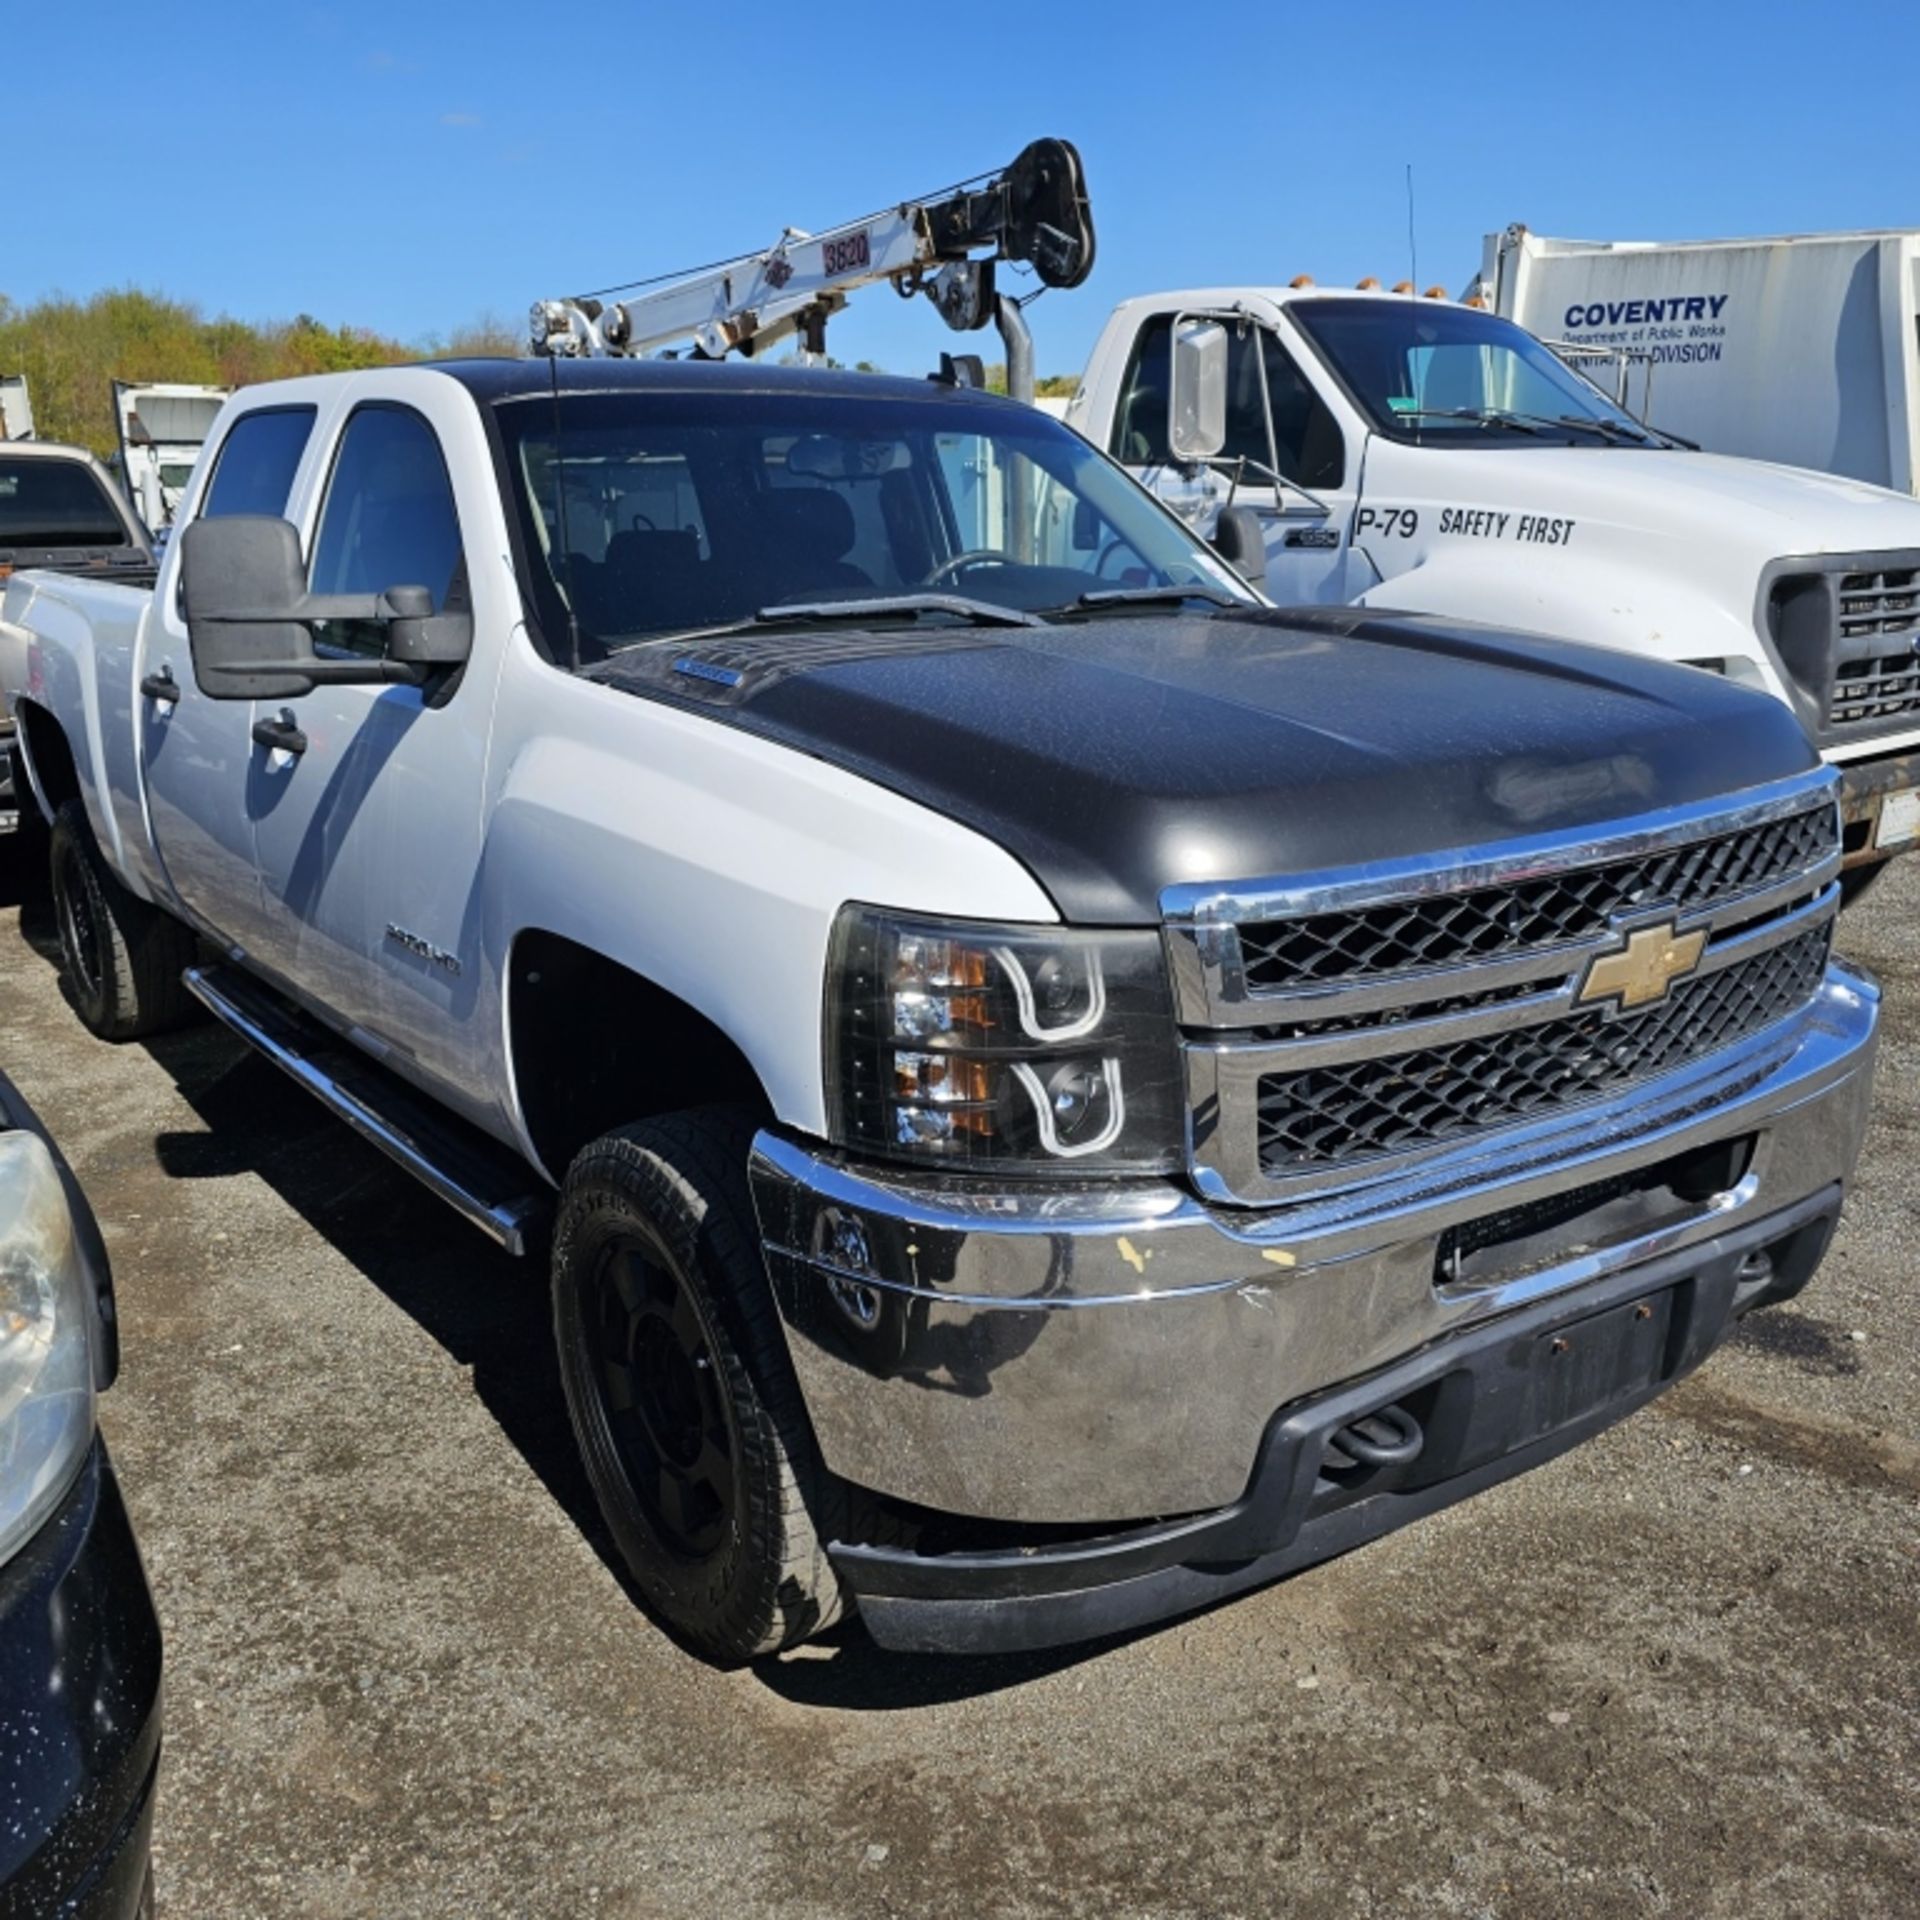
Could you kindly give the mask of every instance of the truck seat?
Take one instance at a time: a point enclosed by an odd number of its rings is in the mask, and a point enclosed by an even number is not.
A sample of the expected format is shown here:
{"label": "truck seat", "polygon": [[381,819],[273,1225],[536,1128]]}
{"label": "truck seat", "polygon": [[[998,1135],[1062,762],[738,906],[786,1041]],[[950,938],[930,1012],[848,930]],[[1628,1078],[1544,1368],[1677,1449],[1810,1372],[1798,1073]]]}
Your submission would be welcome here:
{"label": "truck seat", "polygon": [[838,493],[822,486],[772,489],[759,500],[759,533],[768,578],[779,583],[774,597],[784,602],[827,589],[873,589],[872,578],[844,558],[857,538],[852,506]]}

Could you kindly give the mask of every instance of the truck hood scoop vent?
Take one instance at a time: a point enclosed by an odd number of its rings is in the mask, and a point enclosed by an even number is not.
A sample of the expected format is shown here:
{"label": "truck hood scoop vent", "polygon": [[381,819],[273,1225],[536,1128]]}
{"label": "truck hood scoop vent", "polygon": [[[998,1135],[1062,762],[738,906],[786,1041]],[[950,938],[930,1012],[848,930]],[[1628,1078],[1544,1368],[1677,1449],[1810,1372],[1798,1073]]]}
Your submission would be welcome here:
{"label": "truck hood scoop vent", "polygon": [[836,630],[798,633],[790,628],[683,642],[663,640],[628,649],[586,670],[585,677],[632,692],[662,692],[707,703],[739,704],[796,675],[894,657],[985,648],[1001,644],[994,635],[970,629]]}

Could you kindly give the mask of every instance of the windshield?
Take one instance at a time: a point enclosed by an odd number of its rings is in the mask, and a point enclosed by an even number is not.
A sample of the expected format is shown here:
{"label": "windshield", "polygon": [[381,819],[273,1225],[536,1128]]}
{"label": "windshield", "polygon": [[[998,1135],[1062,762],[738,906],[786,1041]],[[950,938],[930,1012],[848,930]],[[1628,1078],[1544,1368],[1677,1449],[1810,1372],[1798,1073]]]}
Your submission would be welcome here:
{"label": "windshield", "polygon": [[67,459],[0,457],[0,548],[58,548],[128,545],[126,528],[91,471],[78,461]]}
{"label": "windshield", "polygon": [[1075,434],[1043,414],[929,391],[924,400],[724,390],[571,394],[556,401],[544,395],[503,404],[496,413],[550,654],[574,612],[584,662],[653,637],[746,621],[767,608],[942,594],[1028,612],[1077,609],[1083,594],[1189,586],[1245,604],[1252,596],[1225,565],[1122,472]]}
{"label": "windshield", "polygon": [[1652,439],[1637,421],[1563,364],[1542,342],[1507,320],[1485,312],[1442,303],[1407,300],[1315,298],[1291,302],[1287,313],[1306,333],[1377,429],[1391,437],[1416,444],[1557,444],[1647,443]]}

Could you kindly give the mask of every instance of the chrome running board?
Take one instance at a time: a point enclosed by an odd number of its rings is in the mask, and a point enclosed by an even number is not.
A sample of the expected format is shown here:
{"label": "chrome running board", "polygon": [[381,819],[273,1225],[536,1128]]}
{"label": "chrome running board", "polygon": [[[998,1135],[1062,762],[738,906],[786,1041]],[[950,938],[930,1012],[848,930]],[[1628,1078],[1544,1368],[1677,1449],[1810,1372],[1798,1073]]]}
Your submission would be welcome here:
{"label": "chrome running board", "polygon": [[218,965],[189,968],[182,978],[189,991],[218,1019],[510,1254],[523,1256],[544,1222],[550,1204],[527,1167],[506,1148],[435,1106],[424,1096],[238,968]]}

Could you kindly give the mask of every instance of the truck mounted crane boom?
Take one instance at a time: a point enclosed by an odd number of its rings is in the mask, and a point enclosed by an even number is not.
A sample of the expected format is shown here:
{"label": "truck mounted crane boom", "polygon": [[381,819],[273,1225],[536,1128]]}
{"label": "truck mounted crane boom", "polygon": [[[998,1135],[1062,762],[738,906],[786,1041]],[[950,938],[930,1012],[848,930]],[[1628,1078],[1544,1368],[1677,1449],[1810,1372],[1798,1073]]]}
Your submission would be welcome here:
{"label": "truck mounted crane boom", "polygon": [[1027,146],[1009,168],[816,234],[788,228],[773,247],[666,280],[607,304],[593,296],[536,301],[531,312],[531,349],[543,355],[639,357],[691,340],[694,357],[753,356],[796,334],[807,352],[824,353],[826,324],[856,290],[887,282],[904,298],[925,292],[950,327],[964,332],[996,323],[1007,346],[1009,393],[1032,399],[1032,345],[1018,302],[996,287],[996,268],[1002,260],[1029,264],[1043,287],[1072,288],[1082,283],[1094,264],[1095,239],[1079,154],[1069,142],[1045,138]]}

